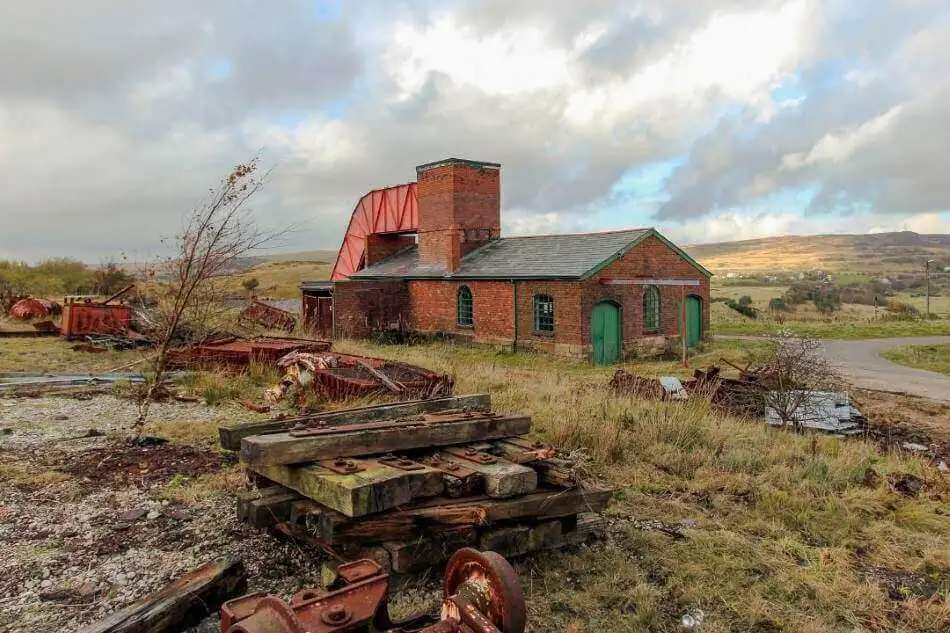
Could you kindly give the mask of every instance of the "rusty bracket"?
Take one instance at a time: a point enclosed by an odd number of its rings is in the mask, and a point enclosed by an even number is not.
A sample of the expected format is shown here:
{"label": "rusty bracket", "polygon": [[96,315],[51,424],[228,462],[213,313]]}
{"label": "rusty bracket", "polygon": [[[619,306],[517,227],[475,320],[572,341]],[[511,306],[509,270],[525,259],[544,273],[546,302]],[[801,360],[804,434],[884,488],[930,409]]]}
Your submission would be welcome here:
{"label": "rusty bracket", "polygon": [[443,449],[445,453],[479,464],[492,464],[498,462],[495,457],[487,453],[471,448],[448,447]]}
{"label": "rusty bracket", "polygon": [[508,438],[500,443],[523,449],[521,452],[509,452],[504,458],[517,464],[522,464],[534,461],[541,461],[553,458],[556,454],[556,449],[551,446],[539,442],[535,442],[521,438]]}
{"label": "rusty bracket", "polygon": [[418,462],[404,458],[395,456],[388,456],[375,460],[380,464],[406,471],[415,471],[424,469],[424,465]]}
{"label": "rusty bracket", "polygon": [[435,456],[424,459],[424,463],[427,465],[442,471],[446,474],[459,479],[468,479],[469,477],[478,476],[477,472],[458,463],[442,460]]}
{"label": "rusty bracket", "polygon": [[321,467],[327,469],[339,474],[351,474],[365,470],[365,466],[357,460],[339,457],[334,459],[322,460],[316,463]]}

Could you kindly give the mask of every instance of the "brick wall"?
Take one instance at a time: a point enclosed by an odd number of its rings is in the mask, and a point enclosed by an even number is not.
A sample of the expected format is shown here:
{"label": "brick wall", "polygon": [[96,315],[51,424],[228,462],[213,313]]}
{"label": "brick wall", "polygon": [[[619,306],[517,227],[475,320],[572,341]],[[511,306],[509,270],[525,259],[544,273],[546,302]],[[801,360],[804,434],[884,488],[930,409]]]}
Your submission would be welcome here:
{"label": "brick wall", "polygon": [[339,281],[334,284],[333,303],[333,338],[365,338],[371,335],[374,330],[398,329],[403,330],[409,329],[410,320],[408,284],[403,280],[389,280],[385,281]]}
{"label": "brick wall", "polygon": [[[558,281],[527,281],[517,282],[518,306],[518,344],[519,348],[540,350],[560,355],[585,356],[582,322],[581,301],[583,286],[580,282]],[[534,297],[540,294],[550,295],[554,300],[554,333],[534,331]]]}
{"label": "brick wall", "polygon": [[604,286],[599,281],[611,278],[621,279],[642,278],[671,279],[693,279],[701,281],[699,287],[686,287],[686,294],[699,296],[702,301],[702,315],[703,337],[707,336],[709,321],[709,278],[660,240],[651,236],[622,257],[605,268],[585,283],[581,306],[582,312],[589,316],[583,324],[585,341],[590,341],[590,329],[589,314],[595,304],[602,299],[611,299],[621,304],[622,334],[625,353],[629,351],[639,339],[657,334],[669,337],[679,337],[679,310],[683,287],[671,286],[660,286],[661,303],[660,308],[660,328],[658,333],[643,332],[643,296],[646,290],[644,286],[628,285]]}
{"label": "brick wall", "polygon": [[[506,281],[475,281],[465,282],[430,280],[413,280],[409,282],[409,303],[412,315],[412,327],[415,331],[430,333],[449,333],[478,342],[510,344],[513,339],[513,285]],[[473,326],[467,327],[457,325],[457,292],[462,285],[467,285],[473,295]]]}
{"label": "brick wall", "polygon": [[[700,288],[687,288],[687,294],[697,294],[703,301],[703,333],[708,333],[709,313],[709,281],[703,274],[656,238],[650,237],[620,259],[585,282],[555,281],[517,281],[518,321],[517,339],[519,347],[537,349],[563,355],[586,357],[590,354],[590,316],[596,302],[607,299],[617,302],[621,307],[622,337],[625,354],[629,353],[646,337],[678,337],[681,286],[661,286],[660,329],[655,333],[643,331],[643,295],[646,287],[637,285],[602,285],[601,280],[611,278],[699,279]],[[334,292],[335,336],[365,336],[385,323],[399,322],[416,332],[445,333],[482,343],[511,345],[515,340],[514,317],[515,285],[507,281],[410,280],[390,282],[337,282]],[[534,296],[540,292],[554,297],[555,332],[551,334],[534,332]],[[462,284],[468,286],[473,296],[473,327],[457,325],[457,291]]]}
{"label": "brick wall", "polygon": [[441,264],[451,271],[457,270],[460,257],[500,235],[500,173],[497,165],[450,160],[417,167],[417,190],[419,209],[419,257],[422,264]]}
{"label": "brick wall", "polygon": [[413,237],[408,235],[370,234],[366,236],[365,253],[365,266],[369,267],[401,250],[413,245],[415,241]]}

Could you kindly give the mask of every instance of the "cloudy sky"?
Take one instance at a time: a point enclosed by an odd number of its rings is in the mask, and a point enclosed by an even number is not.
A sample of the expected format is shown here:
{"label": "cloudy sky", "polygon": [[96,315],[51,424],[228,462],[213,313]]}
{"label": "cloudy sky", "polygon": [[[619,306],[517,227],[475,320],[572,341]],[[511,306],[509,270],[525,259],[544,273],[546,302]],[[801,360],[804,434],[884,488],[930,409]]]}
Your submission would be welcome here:
{"label": "cloudy sky", "polygon": [[371,188],[411,181],[416,164],[451,156],[502,162],[504,232],[510,234],[574,231],[653,225],[687,244],[791,233],[882,231],[950,232],[950,4],[944,0],[485,0],[474,1],[292,0],[82,0],[0,0],[0,256],[28,259],[68,254],[94,263],[123,251],[138,260],[159,253],[161,237],[174,234],[186,212],[236,163],[257,153],[275,170],[254,207],[262,224],[302,226],[280,246],[285,250],[336,248],[355,200]]}

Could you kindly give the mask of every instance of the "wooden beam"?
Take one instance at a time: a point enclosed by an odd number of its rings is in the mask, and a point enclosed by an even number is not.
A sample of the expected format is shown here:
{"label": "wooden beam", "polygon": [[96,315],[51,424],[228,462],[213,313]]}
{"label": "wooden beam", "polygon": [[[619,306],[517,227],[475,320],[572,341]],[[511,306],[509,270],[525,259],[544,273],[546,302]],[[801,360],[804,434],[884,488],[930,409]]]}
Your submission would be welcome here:
{"label": "wooden beam", "polygon": [[409,541],[391,542],[384,543],[384,547],[390,555],[392,572],[403,573],[420,569],[430,569],[447,561],[454,552],[460,548],[475,545],[478,537],[473,526],[461,526],[423,534]]}
{"label": "wooden beam", "polygon": [[438,454],[438,459],[443,462],[456,464],[461,467],[471,470],[481,475],[484,482],[485,493],[491,498],[506,498],[520,496],[533,491],[537,488],[538,477],[536,471],[529,467],[510,462],[500,457],[492,457],[492,463],[480,463],[444,451]]}
{"label": "wooden beam", "polygon": [[246,570],[240,559],[229,559],[209,564],[182,577],[161,589],[126,608],[118,611],[97,622],[80,629],[80,633],[173,633],[186,629],[208,616],[218,612],[222,603],[231,598],[244,592],[246,588]]}
{"label": "wooden beam", "polygon": [[607,278],[601,280],[601,284],[606,285],[645,285],[668,286],[688,286],[693,287],[700,286],[700,280],[660,279],[625,279]]}
{"label": "wooden beam", "polygon": [[246,437],[242,441],[242,459],[250,468],[262,472],[256,467],[299,463],[339,457],[346,457],[451,445],[480,440],[496,439],[529,433],[531,426],[530,417],[513,415],[487,418],[455,419],[440,421],[418,421],[397,425],[360,428],[357,424],[335,432],[309,436],[296,436],[290,432]]}
{"label": "wooden beam", "polygon": [[601,512],[610,500],[613,490],[599,488],[588,489],[577,488],[572,490],[540,491],[519,498],[500,500],[483,496],[473,499],[449,499],[441,498],[415,504],[414,506],[359,520],[353,520],[335,512],[324,512],[315,528],[316,536],[330,543],[395,541],[410,539],[427,530],[438,530],[446,527],[467,525],[486,526],[497,522],[530,518],[537,521],[560,518],[587,512]]}
{"label": "wooden beam", "polygon": [[242,422],[219,427],[219,437],[222,448],[234,451],[240,450],[242,438],[249,436],[285,432],[297,424],[312,424],[323,423],[328,425],[349,424],[375,420],[390,419],[451,410],[468,411],[491,411],[491,399],[489,394],[475,394],[425,400],[419,400],[365,407],[347,409],[278,420]]}
{"label": "wooden beam", "polygon": [[[348,517],[359,517],[407,504],[414,499],[440,495],[443,489],[443,472],[418,463],[418,470],[406,470],[382,464],[373,460],[349,460],[362,470],[344,474],[316,465],[287,466],[283,465],[259,466],[256,471],[272,480]],[[288,517],[291,508],[288,502]]]}

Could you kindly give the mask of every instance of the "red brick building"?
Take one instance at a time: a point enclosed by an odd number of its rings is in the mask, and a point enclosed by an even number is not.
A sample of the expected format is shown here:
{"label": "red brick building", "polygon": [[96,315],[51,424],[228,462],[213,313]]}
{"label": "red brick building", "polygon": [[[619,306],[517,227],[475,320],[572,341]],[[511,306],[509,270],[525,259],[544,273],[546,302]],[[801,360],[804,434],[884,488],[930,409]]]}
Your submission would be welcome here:
{"label": "red brick building", "polygon": [[450,159],[417,167],[418,225],[417,235],[395,234],[370,235],[365,241],[365,267],[333,285],[333,328],[335,337],[366,337],[381,329],[436,334],[519,349],[537,349],[607,364],[650,349],[678,343],[685,314],[688,345],[693,346],[706,336],[709,319],[709,272],[653,228],[595,233],[501,238],[500,233],[500,168],[499,164]]}

